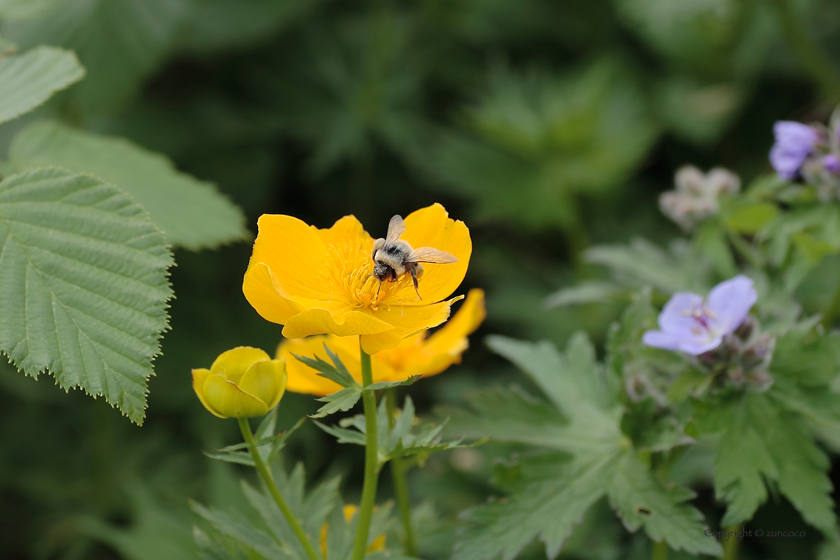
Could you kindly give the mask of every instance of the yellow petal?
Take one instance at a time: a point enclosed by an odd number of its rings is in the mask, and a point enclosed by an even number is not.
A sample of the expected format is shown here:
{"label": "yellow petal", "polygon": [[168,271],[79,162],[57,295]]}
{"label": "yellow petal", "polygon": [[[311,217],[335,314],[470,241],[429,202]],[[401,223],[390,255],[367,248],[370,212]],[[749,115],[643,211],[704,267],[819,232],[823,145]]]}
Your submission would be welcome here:
{"label": "yellow petal", "polygon": [[268,267],[276,282],[274,287],[287,299],[295,300],[299,297],[328,300],[334,299],[337,289],[328,265],[329,253],[318,234],[317,229],[294,217],[282,215],[262,215],[258,221],[259,232],[255,242],[251,259],[251,263],[262,263]]}
{"label": "yellow petal", "polygon": [[379,309],[376,316],[395,327],[388,331],[361,336],[361,344],[366,353],[371,354],[396,347],[402,339],[427,329],[440,325],[449,317],[451,305],[464,297],[458,296],[447,301],[429,305],[419,306],[384,306]]}
{"label": "yellow petal", "polygon": [[220,354],[213,363],[210,369],[210,373],[221,375],[226,379],[234,383],[238,383],[244,374],[253,363],[260,361],[267,361],[271,359],[267,353],[260,349],[249,347],[238,347]]}
{"label": "yellow petal", "polygon": [[252,417],[265,415],[269,410],[266,404],[255,397],[243,391],[235,384],[225,379],[220,375],[211,375],[205,380],[204,389],[205,398],[211,411],[216,411],[216,416],[236,418]]}
{"label": "yellow petal", "polygon": [[464,346],[467,336],[476,330],[486,317],[486,310],[483,290],[473,289],[468,294],[464,302],[456,313],[444,326],[429,337],[425,344],[427,351],[434,354],[453,354],[462,352],[465,348]]}
{"label": "yellow petal", "polygon": [[[327,229],[320,229],[316,232],[326,247],[338,248],[349,241],[354,242],[357,240],[369,240],[372,248],[373,238],[367,233],[362,225],[355,216],[349,215],[337,220],[331,228]],[[367,258],[371,259],[369,252]]]}
{"label": "yellow petal", "polygon": [[224,419],[225,417],[210,406],[205,396],[205,383],[208,377],[211,375],[210,370],[201,368],[192,370],[193,388],[203,406],[210,412],[216,416]]}
{"label": "yellow petal", "polygon": [[400,381],[415,375],[427,377],[443,372],[452,365],[461,361],[461,355],[469,346],[467,336],[476,330],[486,317],[484,302],[484,292],[479,289],[473,289],[468,294],[464,303],[450,320],[427,339],[418,344],[408,345],[410,339],[404,341],[394,350],[400,350],[404,347],[400,371],[394,371],[394,377],[388,381]]}
{"label": "yellow petal", "polygon": [[291,302],[282,296],[278,290],[282,289],[277,280],[272,274],[270,268],[265,263],[257,262],[252,258],[243,280],[243,292],[247,300],[262,317],[268,321],[279,324],[285,324],[288,319],[300,311]]}
{"label": "yellow petal", "polygon": [[390,324],[379,319],[368,312],[358,311],[351,311],[344,313],[340,313],[323,308],[310,308],[290,318],[285,324],[282,334],[287,338],[300,338],[311,335],[329,333],[339,336],[347,336],[378,333],[390,330],[394,327]]}
{"label": "yellow petal", "polygon": [[269,411],[273,409],[279,401],[285,389],[286,374],[283,362],[278,360],[255,362],[245,373],[238,384],[241,390],[255,397],[267,405]]}
{"label": "yellow petal", "polygon": [[325,344],[336,354],[356,381],[362,382],[358,337],[347,337],[325,336],[312,336],[304,339],[285,340],[279,344],[277,351],[277,358],[286,360],[287,380],[287,390],[297,393],[325,396],[340,390],[341,386],[320,375],[314,370],[299,360],[295,356],[313,358],[318,357],[330,363],[329,357],[324,348]]}
{"label": "yellow petal", "polygon": [[424,264],[424,274],[419,280],[419,290],[422,300],[418,300],[413,287],[409,282],[395,297],[401,298],[408,305],[424,305],[442,301],[456,290],[463,280],[470,261],[472,246],[469,230],[463,222],[450,219],[443,205],[437,204],[415,211],[405,218],[406,231],[402,238],[409,242],[414,248],[426,246],[447,252],[456,257],[459,261],[448,264]]}

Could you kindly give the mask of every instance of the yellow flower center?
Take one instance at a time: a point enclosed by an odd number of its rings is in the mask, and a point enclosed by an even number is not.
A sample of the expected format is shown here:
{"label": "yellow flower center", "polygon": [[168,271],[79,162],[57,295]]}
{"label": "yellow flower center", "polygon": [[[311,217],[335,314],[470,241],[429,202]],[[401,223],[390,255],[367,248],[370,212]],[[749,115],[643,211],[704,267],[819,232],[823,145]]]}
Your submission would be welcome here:
{"label": "yellow flower center", "polygon": [[401,304],[404,299],[396,295],[405,287],[413,282],[408,274],[402,275],[397,282],[380,281],[373,275],[374,263],[371,257],[372,247],[372,239],[343,239],[335,243],[329,243],[327,246],[330,252],[330,261],[324,268],[324,273],[337,285],[343,288],[340,295],[350,306],[360,308],[369,308],[375,312],[380,305]]}

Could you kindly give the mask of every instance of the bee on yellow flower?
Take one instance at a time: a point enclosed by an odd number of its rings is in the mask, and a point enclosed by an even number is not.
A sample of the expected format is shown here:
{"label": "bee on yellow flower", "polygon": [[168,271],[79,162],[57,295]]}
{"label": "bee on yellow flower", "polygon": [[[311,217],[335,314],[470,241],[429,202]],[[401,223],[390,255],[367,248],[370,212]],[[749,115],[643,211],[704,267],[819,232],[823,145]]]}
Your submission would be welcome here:
{"label": "bee on yellow flower", "polygon": [[464,296],[447,299],[458,287],[467,273],[472,247],[469,231],[463,222],[451,219],[440,203],[412,212],[404,221],[405,229],[399,238],[412,247],[430,247],[450,255],[454,260],[440,264],[425,264],[419,288],[424,299],[418,299],[410,273],[398,276],[395,281],[381,282],[374,273],[374,240],[353,215],[340,218],[330,229],[319,229],[291,216],[279,215],[263,215],[258,222],[259,232],[244,280],[243,291],[249,302],[265,320],[284,325],[283,336],[290,339],[302,338],[310,335],[360,336],[363,350],[369,354],[396,347],[405,338],[441,324],[448,319],[451,305]]}

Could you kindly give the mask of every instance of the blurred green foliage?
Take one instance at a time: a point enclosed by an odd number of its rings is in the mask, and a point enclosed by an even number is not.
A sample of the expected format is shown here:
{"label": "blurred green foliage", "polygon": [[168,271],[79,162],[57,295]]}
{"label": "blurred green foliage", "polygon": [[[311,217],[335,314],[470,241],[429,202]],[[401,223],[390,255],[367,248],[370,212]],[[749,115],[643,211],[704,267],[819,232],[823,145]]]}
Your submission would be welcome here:
{"label": "blurred green foliage", "polygon": [[[0,0],[0,97],[28,102],[0,119],[15,117],[82,77],[69,49],[87,70],[84,79],[36,111],[0,126],[0,177],[37,165],[57,164],[106,178],[141,201],[176,250],[169,326],[150,381],[146,423],[139,429],[100,401],[22,376],[10,366],[0,367],[0,557],[12,559],[198,559],[187,497],[252,516],[236,480],[243,470],[204,458],[199,449],[219,448],[236,440],[236,426],[207,415],[190,389],[190,368],[208,366],[219,352],[240,344],[274,350],[282,328],[262,321],[242,297],[241,281],[250,253],[241,213],[223,198],[241,207],[251,231],[261,213],[287,213],[324,228],[343,215],[355,213],[373,233],[382,230],[389,217],[437,201],[469,225],[476,249],[465,286],[487,289],[489,317],[460,367],[409,388],[420,414],[437,405],[464,407],[463,396],[504,379],[538,393],[531,381],[488,352],[480,341],[487,332],[564,344],[573,332],[586,329],[598,344],[619,312],[625,291],[648,283],[668,294],[678,287],[703,291],[726,264],[696,256],[683,241],[660,248],[678,232],[656,210],[656,195],[671,187],[673,171],[682,164],[725,165],[749,178],[766,169],[772,122],[779,119],[824,120],[830,110],[784,39],[770,3],[751,0],[351,0]],[[499,467],[493,457],[533,451],[532,442],[497,443],[435,455],[411,474],[412,490],[429,500],[416,511],[424,558],[448,558],[462,524],[453,515],[517,484],[515,466]],[[768,257],[783,261],[794,243],[803,263],[789,268],[788,288],[799,292],[807,311],[824,310],[838,272],[836,219],[807,211],[767,232]],[[321,483],[340,473],[348,482],[347,503],[358,501],[362,452],[354,446],[340,446],[308,422],[290,439],[286,463],[306,462],[310,479]],[[647,539],[627,534],[603,500],[593,502],[561,554],[573,559],[648,558]],[[840,57],[839,5],[831,0],[790,0],[794,12],[833,61]],[[796,545],[768,539],[746,543],[743,558],[799,559],[811,556],[816,538]],[[3,73],[16,59],[55,56],[34,92],[21,89]],[[803,522],[783,497],[759,508],[758,518],[792,530]],[[318,408],[312,398],[286,395],[278,422],[283,429]],[[713,525],[725,514],[704,478],[695,504]],[[589,282],[589,292],[566,292],[559,303],[584,302],[545,309],[545,297],[578,280]],[[200,193],[191,204],[166,197],[180,187]],[[522,558],[544,558],[542,547],[529,546]],[[631,252],[610,250],[638,235]],[[695,485],[687,466],[678,482]],[[711,464],[698,446],[696,464]],[[601,264],[617,272],[608,283]],[[837,557],[826,544],[823,559]]]}

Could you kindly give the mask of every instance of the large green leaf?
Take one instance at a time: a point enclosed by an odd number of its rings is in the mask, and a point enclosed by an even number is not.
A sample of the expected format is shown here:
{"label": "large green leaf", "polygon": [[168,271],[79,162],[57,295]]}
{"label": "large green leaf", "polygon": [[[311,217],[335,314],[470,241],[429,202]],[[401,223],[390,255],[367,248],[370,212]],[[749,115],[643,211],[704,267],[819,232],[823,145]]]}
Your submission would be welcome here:
{"label": "large green leaf", "polygon": [[765,487],[765,480],[774,485],[801,513],[805,521],[829,535],[837,535],[836,518],[830,493],[832,486],[826,472],[830,464],[829,459],[814,441],[810,433],[812,429],[802,416],[791,410],[792,404],[800,411],[807,411],[807,403],[795,403],[796,388],[779,379],[767,393],[743,395],[739,400],[730,399],[719,406],[696,416],[702,433],[722,432],[715,464],[715,489],[717,496],[730,504],[722,521],[722,525],[734,525],[750,519],[758,507],[766,501],[768,493]]}
{"label": "large green leaf", "polygon": [[80,387],[93,396],[102,396],[136,423],[143,422],[148,378],[152,373],[152,360],[159,352],[159,339],[167,324],[167,301],[172,295],[166,274],[173,261],[163,234],[149,219],[142,207],[116,188],[90,176],[73,174],[59,169],[42,169],[11,176],[0,183],[0,295],[0,348],[20,370],[34,377],[48,368],[63,389]]}
{"label": "large green leaf", "polygon": [[165,233],[170,243],[190,249],[200,249],[247,238],[248,233],[244,226],[245,219],[242,211],[219,193],[212,184],[200,181],[175,169],[170,161],[161,155],[150,152],[126,140],[73,130],[52,122],[36,122],[21,131],[14,139],[9,155],[12,163],[21,168],[55,165],[77,172],[90,173],[128,192],[149,212],[151,218]]}
{"label": "large green leaf", "polygon": [[74,49],[89,72],[88,79],[73,91],[73,97],[86,113],[108,112],[117,109],[141,84],[143,80],[162,60],[176,40],[178,31],[187,16],[188,0],[65,0],[45,17],[26,21],[3,23],[2,34],[25,48],[41,44],[49,44]]}
{"label": "large green leaf", "polygon": [[0,123],[10,120],[39,106],[56,92],[65,88],[81,79],[86,73],[73,52],[51,47],[39,47],[22,54],[5,57],[0,56]]}
{"label": "large green leaf", "polygon": [[456,548],[455,560],[513,559],[532,539],[539,538],[545,543],[547,557],[555,558],[585,512],[600,498],[607,495],[629,530],[634,531],[642,527],[652,539],[667,542],[670,547],[693,553],[719,554],[720,545],[705,536],[701,513],[684,502],[694,495],[683,487],[666,489],[638,457],[638,450],[621,430],[622,409],[595,359],[593,348],[585,336],[579,334],[572,338],[564,354],[548,343],[532,344],[496,336],[489,339],[489,346],[516,364],[536,382],[556,406],[557,412],[552,414],[540,402],[528,407],[529,397],[518,390],[505,395],[497,390],[472,399],[471,404],[477,414],[460,413],[452,419],[453,432],[474,436],[490,435],[503,441],[547,446],[551,451],[520,460],[514,470],[512,494],[503,501],[495,501],[465,513],[468,526]]}

